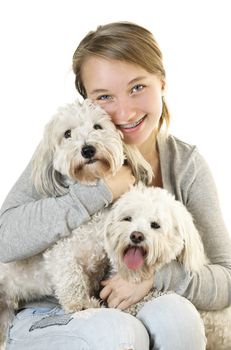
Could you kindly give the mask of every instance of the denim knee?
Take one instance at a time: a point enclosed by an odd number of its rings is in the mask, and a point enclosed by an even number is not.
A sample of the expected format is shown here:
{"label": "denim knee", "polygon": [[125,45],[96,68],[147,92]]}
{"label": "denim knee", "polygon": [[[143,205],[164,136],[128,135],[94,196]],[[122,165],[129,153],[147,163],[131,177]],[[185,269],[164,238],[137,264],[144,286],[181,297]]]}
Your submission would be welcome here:
{"label": "denim knee", "polygon": [[150,337],[150,349],[155,350],[171,350],[175,349],[180,350],[205,350],[206,346],[206,340],[203,323],[198,312],[191,302],[184,298],[176,294],[172,293],[161,296],[147,303],[140,311],[137,316],[138,319],[142,321],[149,333]]}
{"label": "denim knee", "polygon": [[[143,324],[136,318],[125,312],[123,312],[117,309],[107,309],[93,309],[92,311],[95,317],[88,317],[85,330],[81,330],[84,335],[84,339],[91,345],[90,349],[101,350],[149,350],[149,336],[147,331]],[[83,317],[85,312],[86,316],[90,310],[87,310],[77,313],[77,317]]]}
{"label": "denim knee", "polygon": [[143,324],[136,318],[124,312],[114,309],[89,309],[69,315],[65,315],[63,311],[59,307],[52,310],[27,309],[17,315],[10,330],[8,339],[7,350],[66,350],[71,350],[75,349],[82,350],[129,350],[127,349],[136,350],[149,350],[149,335]]}

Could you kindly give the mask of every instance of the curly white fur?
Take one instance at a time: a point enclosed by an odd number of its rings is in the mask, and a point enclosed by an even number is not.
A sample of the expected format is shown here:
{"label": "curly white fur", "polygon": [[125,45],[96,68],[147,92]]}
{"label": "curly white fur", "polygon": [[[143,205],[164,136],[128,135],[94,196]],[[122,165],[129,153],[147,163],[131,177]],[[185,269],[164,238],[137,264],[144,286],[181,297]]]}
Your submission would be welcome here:
{"label": "curly white fur", "polygon": [[[190,272],[198,271],[207,261],[199,234],[194,226],[192,218],[184,206],[166,191],[162,189],[149,187],[139,184],[121,197],[111,208],[107,208],[94,215],[90,221],[74,230],[68,238],[62,239],[44,253],[22,261],[0,265],[0,349],[3,344],[8,323],[14,309],[20,300],[28,300],[45,295],[55,294],[66,312],[72,312],[91,307],[100,307],[100,302],[97,298],[100,287],[100,280],[108,273],[118,272],[122,277],[138,282],[146,278],[164,265],[176,259]],[[44,137],[34,156],[33,167],[33,177],[35,186],[38,192],[45,196],[58,196],[67,192],[70,185],[77,181],[89,183],[116,171],[124,163],[124,152],[128,162],[132,164],[137,181],[142,180],[148,182],[152,176],[150,168],[135,148],[123,145],[120,135],[104,111],[87,100],[81,105],[77,102],[60,109],[45,129]],[[231,308],[216,312],[201,312],[205,325],[209,350],[230,350],[231,336],[229,331],[231,320]],[[96,152],[88,149],[84,157],[82,149],[85,145],[93,146]],[[142,302],[127,310],[132,314],[136,313]],[[151,297],[159,296],[157,292],[152,291]],[[132,252],[135,257],[132,262]]]}
{"label": "curly white fur", "polygon": [[[43,139],[37,149],[33,158],[33,182],[37,192],[45,197],[62,195],[68,192],[69,186],[78,181],[89,184],[116,172],[123,164],[125,160],[131,165],[135,177],[137,181],[151,182],[152,174],[150,166],[135,147],[123,144],[121,134],[116,128],[105,111],[98,106],[93,104],[90,100],[86,100],[81,104],[77,101],[59,109],[57,113],[45,128]],[[108,260],[103,247],[102,224],[108,208],[93,216],[91,221],[73,231],[69,238],[61,240],[45,252],[21,261],[4,264],[0,263],[0,348],[3,344],[9,321],[19,301],[39,298],[45,295],[56,295],[65,310],[69,312],[80,310],[92,306],[99,306],[99,302],[93,297],[99,288],[99,279],[103,278],[108,267]],[[95,281],[94,285],[90,281]]]}
{"label": "curly white fur", "polygon": [[[114,270],[119,272],[124,279],[130,280],[138,282],[152,275],[163,266],[173,260],[180,262],[186,271],[193,273],[200,270],[202,266],[208,263],[200,236],[193,222],[192,217],[183,204],[175,200],[173,196],[163,189],[144,186],[140,184],[121,197],[113,206],[108,214],[107,218],[105,238],[105,248]],[[227,307],[226,309],[218,311],[199,311],[204,322],[207,339],[207,350],[231,350],[231,307]],[[143,304],[143,301],[128,308],[128,312],[135,315]],[[158,296],[162,293],[154,290],[144,299],[146,301]]]}
{"label": "curly white fur", "polygon": [[[114,204],[107,217],[108,222],[105,243],[105,248],[113,266],[127,279],[140,281],[149,278],[153,273],[164,265],[176,259],[188,270],[197,271],[206,261],[202,243],[194,225],[190,214],[180,202],[175,200],[173,196],[163,189],[144,186],[140,184],[124,195]],[[124,254],[129,248],[140,249],[145,257],[143,264],[139,269],[129,269],[124,262]],[[132,237],[132,233],[137,233],[138,241]]]}
{"label": "curly white fur", "polygon": [[[54,196],[66,194],[69,184],[77,181],[88,184],[93,183],[98,179],[103,178],[107,175],[115,173],[124,162],[126,160],[132,169],[137,181],[141,180],[147,183],[151,181],[153,174],[150,166],[141,155],[136,147],[122,143],[122,135],[111,121],[110,118],[104,110],[87,99],[81,105],[77,100],[73,103],[59,108],[57,113],[48,124],[45,129],[43,138],[35,153],[33,163],[33,180],[38,193],[48,196]],[[96,153],[91,155],[91,151]]]}

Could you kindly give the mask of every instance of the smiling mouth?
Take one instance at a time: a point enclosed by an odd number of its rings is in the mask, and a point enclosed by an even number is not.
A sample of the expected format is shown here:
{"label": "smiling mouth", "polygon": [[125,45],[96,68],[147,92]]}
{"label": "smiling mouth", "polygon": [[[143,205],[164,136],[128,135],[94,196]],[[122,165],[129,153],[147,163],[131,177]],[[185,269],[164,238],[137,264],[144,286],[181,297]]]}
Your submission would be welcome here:
{"label": "smiling mouth", "polygon": [[116,125],[121,129],[132,129],[136,127],[143,122],[143,121],[146,117],[148,115],[146,115],[144,116],[137,121],[133,123],[129,124],[121,125]]}

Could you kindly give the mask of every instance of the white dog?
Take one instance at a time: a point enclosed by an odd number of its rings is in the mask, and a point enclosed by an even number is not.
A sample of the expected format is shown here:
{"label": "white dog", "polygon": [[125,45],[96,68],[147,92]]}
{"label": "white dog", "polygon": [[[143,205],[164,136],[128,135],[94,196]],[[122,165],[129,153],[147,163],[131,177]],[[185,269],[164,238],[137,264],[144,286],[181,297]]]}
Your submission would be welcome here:
{"label": "white dog", "polygon": [[[135,147],[127,146],[122,143],[121,134],[116,128],[104,110],[93,104],[88,99],[81,104],[76,102],[59,109],[57,113],[46,127],[43,139],[34,155],[33,164],[33,180],[36,191],[46,197],[64,195],[68,190],[69,186],[78,181],[89,184],[116,172],[123,164],[125,160],[132,166],[133,173],[137,181],[149,182],[152,177],[152,172],[150,167]],[[108,259],[103,248],[103,232],[102,227],[107,208],[94,216],[92,220],[73,231],[71,236],[60,241],[42,254],[20,261],[4,264],[0,263],[0,349],[3,345],[10,318],[19,301],[39,298],[45,295],[55,295],[65,310],[71,312],[94,306],[99,306],[99,301],[93,297],[99,289],[99,283],[109,266]],[[96,281],[92,285],[91,281]]]}
{"label": "white dog", "polygon": [[[28,300],[47,295],[55,295],[66,312],[73,312],[90,307],[100,307],[98,296],[100,288],[100,282],[105,276],[117,272],[125,279],[133,280],[138,283],[172,260],[177,259],[187,271],[197,271],[207,262],[202,243],[191,216],[183,205],[164,190],[145,186],[139,184],[120,198],[111,208],[106,208],[93,216],[91,220],[73,231],[70,236],[58,242],[44,253],[22,261],[5,264],[0,264],[0,342],[4,342],[5,334],[13,309],[20,300]],[[136,179],[148,183],[153,175],[150,168],[136,149],[122,144],[121,136],[105,112],[99,107],[86,100],[81,106],[78,102],[61,109],[46,128],[44,137],[35,155],[33,163],[33,181],[38,192],[45,196],[58,196],[67,192],[70,185],[78,180],[88,184],[115,172],[123,164],[125,155],[132,167]],[[231,337],[229,333],[231,316],[230,308],[219,312],[201,312],[205,324],[208,341],[208,349],[225,350],[230,349]],[[135,314],[143,302],[131,307],[128,311]],[[153,291],[145,300],[158,294]],[[214,331],[210,331],[213,324]]]}
{"label": "white dog", "polygon": [[[193,222],[192,217],[183,204],[175,200],[173,196],[164,189],[149,187],[139,184],[121,197],[113,206],[108,214],[107,219],[105,235],[105,248],[115,272],[116,270],[124,279],[133,281],[138,283],[154,274],[160,268],[173,260],[177,260],[184,267],[186,271],[193,272],[199,271],[203,265],[208,263],[200,236]],[[205,325],[207,340],[207,350],[231,350],[231,306],[221,311],[200,312]],[[128,312],[135,315],[146,301],[162,293],[153,290],[145,299],[129,308]]]}

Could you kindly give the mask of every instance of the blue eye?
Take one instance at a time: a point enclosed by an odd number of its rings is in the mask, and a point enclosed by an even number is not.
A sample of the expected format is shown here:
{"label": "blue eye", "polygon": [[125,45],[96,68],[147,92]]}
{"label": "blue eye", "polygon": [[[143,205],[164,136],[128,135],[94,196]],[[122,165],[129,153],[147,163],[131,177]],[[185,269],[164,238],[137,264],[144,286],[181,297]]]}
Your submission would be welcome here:
{"label": "blue eye", "polygon": [[131,91],[133,92],[137,92],[142,90],[144,87],[144,85],[140,84],[138,84],[134,86]]}
{"label": "blue eye", "polygon": [[97,100],[102,100],[102,101],[111,99],[111,96],[109,95],[102,95],[98,97],[97,96]]}

